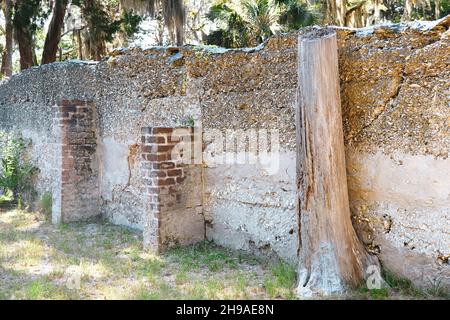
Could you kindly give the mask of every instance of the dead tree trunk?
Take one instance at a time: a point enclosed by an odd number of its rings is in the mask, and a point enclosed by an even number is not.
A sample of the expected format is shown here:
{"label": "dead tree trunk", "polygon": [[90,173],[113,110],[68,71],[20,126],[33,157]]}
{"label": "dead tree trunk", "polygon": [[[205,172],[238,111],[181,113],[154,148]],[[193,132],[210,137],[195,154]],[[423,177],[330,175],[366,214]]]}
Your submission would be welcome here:
{"label": "dead tree trunk", "polygon": [[301,297],[321,296],[343,293],[347,289],[361,284],[368,266],[373,265],[378,266],[378,260],[367,252],[358,238],[352,226],[348,196],[340,97],[336,35],[333,30],[314,31],[299,38],[299,63],[297,121],[297,173],[298,195],[301,232],[299,275],[297,294]]}

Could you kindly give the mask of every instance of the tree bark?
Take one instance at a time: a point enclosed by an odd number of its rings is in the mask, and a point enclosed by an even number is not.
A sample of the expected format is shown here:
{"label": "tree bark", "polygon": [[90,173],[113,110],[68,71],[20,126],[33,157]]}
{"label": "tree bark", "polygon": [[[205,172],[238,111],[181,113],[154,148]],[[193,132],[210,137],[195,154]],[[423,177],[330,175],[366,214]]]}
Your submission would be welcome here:
{"label": "tree bark", "polygon": [[59,44],[61,39],[61,33],[64,22],[64,17],[66,12],[68,1],[66,0],[56,0],[54,5],[52,17],[46,37],[44,47],[42,59],[41,64],[47,64],[53,62],[55,62]]}
{"label": "tree bark", "polygon": [[74,31],[77,41],[76,40],[77,44],[78,59],[83,60],[83,44],[81,36],[81,30],[76,30]]}
{"label": "tree bark", "polygon": [[31,36],[29,31],[24,27],[16,28],[16,32],[17,42],[19,47],[20,59],[20,69],[23,70],[27,69],[35,65],[34,63],[33,54],[32,36]]}
{"label": "tree bark", "polygon": [[346,26],[347,8],[348,3],[347,0],[326,0],[326,20],[325,20],[327,24],[338,26]]}
{"label": "tree bark", "polygon": [[17,16],[17,11],[23,10],[22,5],[24,0],[16,0],[14,4],[15,15],[13,20],[13,24],[16,37],[16,40],[18,44],[20,56],[20,69],[23,70],[27,69],[35,65],[34,61],[33,42],[33,37],[29,27],[30,21],[20,21],[21,15]]}
{"label": "tree bark", "polygon": [[87,30],[83,34],[85,54],[84,53],[85,58],[88,58],[96,61],[100,61],[106,54],[106,45],[104,37],[103,32],[96,27],[96,21],[92,20],[94,19],[91,14],[96,10],[96,2],[93,0],[86,0],[82,8],[82,12],[85,17],[87,25]]}
{"label": "tree bark", "polygon": [[401,20],[404,21],[411,21],[412,13],[412,12],[414,5],[412,0],[405,0],[404,9],[403,14]]}
{"label": "tree bark", "polygon": [[440,2],[442,1],[438,0],[434,0],[435,10],[434,9],[435,13],[435,18],[436,20],[439,19],[441,14],[440,9]]}
{"label": "tree bark", "polygon": [[358,286],[364,280],[367,267],[371,265],[379,266],[377,258],[369,254],[357,237],[352,225],[348,196],[340,97],[336,35],[333,30],[315,31],[299,37],[299,64],[297,120],[297,177],[300,224],[301,228],[299,275],[297,294],[301,297],[323,296],[344,293],[348,288]]}
{"label": "tree bark", "polygon": [[4,12],[5,18],[5,49],[2,56],[2,63],[0,72],[4,75],[8,77],[12,75],[12,65],[13,43],[13,36],[12,13],[12,0],[5,0],[5,8]]}

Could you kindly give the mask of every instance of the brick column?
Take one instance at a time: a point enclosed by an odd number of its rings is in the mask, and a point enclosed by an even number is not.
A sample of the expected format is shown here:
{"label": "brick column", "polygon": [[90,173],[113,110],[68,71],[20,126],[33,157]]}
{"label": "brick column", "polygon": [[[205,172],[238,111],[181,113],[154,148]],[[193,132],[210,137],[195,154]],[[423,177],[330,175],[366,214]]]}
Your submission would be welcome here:
{"label": "brick column", "polygon": [[96,154],[96,138],[94,117],[96,108],[92,102],[76,100],[63,100],[55,106],[54,131],[57,145],[60,151],[58,158],[55,164],[56,182],[54,186],[53,193],[52,222],[56,223],[61,222],[69,222],[86,220],[99,214],[98,168],[98,160]]}
{"label": "brick column", "polygon": [[204,239],[205,225],[202,210],[202,169],[201,164],[194,164],[193,160],[195,139],[194,128],[180,128],[144,127],[142,131],[142,144],[141,149],[142,157],[141,164],[144,187],[146,215],[144,219],[144,245],[153,251],[158,253],[169,247],[177,245],[187,245]]}

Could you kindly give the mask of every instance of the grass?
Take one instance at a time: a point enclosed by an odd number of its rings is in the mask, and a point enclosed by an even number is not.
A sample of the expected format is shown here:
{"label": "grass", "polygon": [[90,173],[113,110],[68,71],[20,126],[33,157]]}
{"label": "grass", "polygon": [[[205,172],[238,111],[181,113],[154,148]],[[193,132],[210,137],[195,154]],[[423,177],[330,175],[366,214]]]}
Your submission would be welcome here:
{"label": "grass", "polygon": [[42,196],[40,200],[40,207],[42,211],[42,212],[50,221],[52,210],[52,194],[49,192],[45,192]]}
{"label": "grass", "polygon": [[[284,265],[259,261],[245,254],[225,249],[208,242],[202,242],[192,246],[175,248],[160,256],[156,256],[144,251],[142,247],[142,238],[140,233],[106,223],[79,223],[55,225],[51,224],[45,211],[28,212],[15,209],[0,211],[0,299],[190,299],[265,299],[273,297],[285,299],[290,297],[289,292],[295,283],[289,268]],[[268,289],[265,284],[267,279],[272,279],[273,285]]]}
{"label": "grass", "polygon": [[450,299],[450,294],[443,289],[438,283],[425,290],[415,287],[409,279],[403,278],[397,276],[389,270],[383,269],[382,276],[387,286],[382,288],[369,290],[366,286],[363,286],[356,291],[354,297],[361,299],[383,300],[392,299]]}
{"label": "grass", "polygon": [[[44,213],[31,213],[18,210],[5,210],[0,212],[0,299],[140,299],[144,300],[163,299],[295,299],[294,289],[296,278],[296,267],[287,263],[261,261],[241,252],[237,252],[223,248],[208,242],[202,242],[191,246],[174,248],[163,255],[157,256],[144,251],[142,247],[142,238],[140,233],[106,223],[80,223],[52,225]],[[414,287],[408,280],[395,277],[392,273],[385,271],[383,276],[390,288],[376,290],[369,290],[363,287],[353,293],[349,298],[364,299],[411,299],[450,298],[437,283],[431,290],[422,291]]]}

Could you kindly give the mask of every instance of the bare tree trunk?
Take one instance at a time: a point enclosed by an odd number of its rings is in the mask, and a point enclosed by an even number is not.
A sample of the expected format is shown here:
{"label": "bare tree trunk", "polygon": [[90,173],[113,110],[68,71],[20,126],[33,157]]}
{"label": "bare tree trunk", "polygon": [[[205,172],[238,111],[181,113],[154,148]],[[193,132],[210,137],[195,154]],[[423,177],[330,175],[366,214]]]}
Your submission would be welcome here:
{"label": "bare tree trunk", "polygon": [[13,36],[12,13],[12,0],[6,0],[4,9],[5,21],[5,49],[2,56],[2,63],[0,72],[4,75],[8,77],[12,75],[12,65],[13,43]]}
{"label": "bare tree trunk", "polygon": [[164,45],[164,31],[165,27],[162,15],[160,13],[157,17],[156,15],[156,32],[155,39],[157,43],[157,45],[162,46]]}
{"label": "bare tree trunk", "polygon": [[374,11],[373,17],[374,19],[374,24],[379,24],[381,21],[381,10],[382,0],[375,0],[373,1]]}
{"label": "bare tree trunk", "polygon": [[336,2],[336,10],[337,8],[336,15],[336,21],[338,26],[346,26],[347,6],[347,0],[335,0]]}
{"label": "bare tree trunk", "polygon": [[56,57],[59,43],[61,39],[61,33],[64,21],[64,17],[66,12],[68,0],[56,0],[54,5],[52,17],[46,37],[44,47],[43,53],[42,60],[41,64],[47,64],[56,61]]}
{"label": "bare tree trunk", "polygon": [[411,21],[413,6],[413,0],[405,0],[404,9],[403,14],[401,20],[404,21]]}
{"label": "bare tree trunk", "polygon": [[14,5],[15,15],[13,21],[13,25],[17,42],[18,44],[20,56],[20,69],[24,70],[31,67],[35,65],[34,61],[34,57],[33,40],[32,34],[29,28],[29,21],[20,21],[20,16],[18,19],[16,16],[18,11],[19,11],[25,0],[15,0]]}
{"label": "bare tree trunk", "polygon": [[322,30],[299,37],[299,89],[297,115],[297,181],[301,233],[299,275],[297,294],[302,297],[329,295],[345,292],[348,288],[358,286],[364,279],[368,265],[379,267],[377,258],[369,254],[357,237],[352,225],[348,196],[340,97],[336,35],[333,30],[327,30],[324,35]]}
{"label": "bare tree trunk", "polygon": [[340,26],[345,26],[346,24],[347,8],[347,0],[327,0],[326,3],[326,23],[331,25]]}
{"label": "bare tree trunk", "polygon": [[82,33],[80,38],[82,39],[82,45],[83,55],[84,59],[91,59],[90,53],[91,53],[90,43],[89,38],[89,27],[81,31],[81,33]]}
{"label": "bare tree trunk", "polygon": [[440,17],[441,12],[440,11],[440,2],[442,1],[438,0],[434,0],[435,10],[434,9],[435,13],[435,19],[439,19]]}
{"label": "bare tree trunk", "polygon": [[81,35],[81,30],[76,30],[74,31],[77,41],[77,45],[78,59],[83,60],[83,45]]}
{"label": "bare tree trunk", "polygon": [[96,5],[96,1],[92,0],[86,0],[82,9],[83,13],[87,19],[87,31],[83,33],[85,53],[85,58],[87,58],[98,61],[102,59],[106,54],[106,44],[103,32],[97,28],[95,24],[97,22],[92,20],[94,18],[88,14],[97,10]]}
{"label": "bare tree trunk", "polygon": [[17,42],[19,47],[20,59],[20,69],[23,70],[27,69],[35,65],[34,62],[34,56],[33,51],[32,38],[29,31],[24,27],[16,28],[16,32]]}

